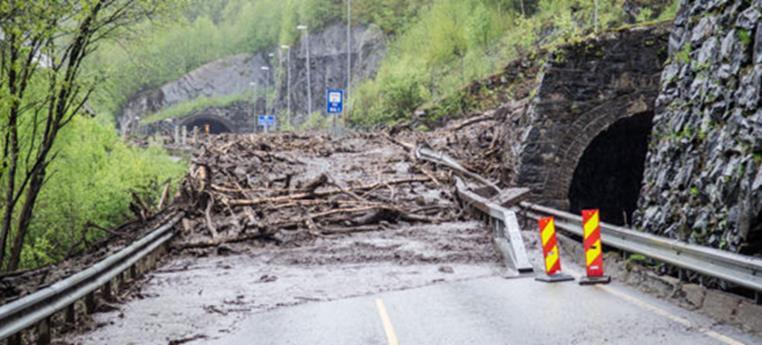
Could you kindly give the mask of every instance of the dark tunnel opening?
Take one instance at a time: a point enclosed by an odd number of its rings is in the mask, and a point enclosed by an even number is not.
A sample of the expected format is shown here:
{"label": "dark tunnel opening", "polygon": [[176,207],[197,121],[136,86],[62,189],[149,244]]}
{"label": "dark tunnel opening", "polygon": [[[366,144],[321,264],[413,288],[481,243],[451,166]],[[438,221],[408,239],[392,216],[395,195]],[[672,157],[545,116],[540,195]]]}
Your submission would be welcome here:
{"label": "dark tunnel opening", "polygon": [[582,209],[600,209],[601,221],[618,225],[631,224],[631,217],[637,206],[644,170],[649,138],[652,127],[653,113],[648,112],[622,119],[618,121],[597,136],[585,150],[575,170],[569,192],[570,211],[578,215]]}
{"label": "dark tunnel opening", "polygon": [[756,256],[762,254],[762,211],[760,211],[755,218],[753,218],[750,226],[749,233],[745,245],[741,247],[740,253],[746,255]]}
{"label": "dark tunnel opening", "polygon": [[205,126],[209,125],[209,134],[218,134],[229,133],[233,132],[230,127],[220,120],[209,117],[197,117],[185,123],[189,131],[192,131],[194,127],[198,127],[199,133],[205,133]]}

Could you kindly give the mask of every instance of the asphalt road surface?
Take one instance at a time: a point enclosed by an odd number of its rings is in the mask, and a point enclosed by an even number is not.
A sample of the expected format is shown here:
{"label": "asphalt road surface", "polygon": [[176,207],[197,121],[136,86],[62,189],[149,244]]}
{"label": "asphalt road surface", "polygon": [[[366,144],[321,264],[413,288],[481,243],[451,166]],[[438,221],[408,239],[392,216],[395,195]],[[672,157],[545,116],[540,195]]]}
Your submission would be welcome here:
{"label": "asphalt road surface", "polygon": [[283,344],[320,344],[343,345],[356,344],[381,345],[414,344],[418,345],[437,344],[690,344],[762,344],[762,339],[755,338],[730,327],[713,325],[709,319],[681,309],[664,302],[615,284],[607,286],[584,287],[572,282],[549,284],[537,282],[530,278],[511,279],[489,277],[464,281],[444,283],[420,288],[327,302],[308,304],[254,314],[240,324],[240,329],[224,337],[202,343],[226,345]]}

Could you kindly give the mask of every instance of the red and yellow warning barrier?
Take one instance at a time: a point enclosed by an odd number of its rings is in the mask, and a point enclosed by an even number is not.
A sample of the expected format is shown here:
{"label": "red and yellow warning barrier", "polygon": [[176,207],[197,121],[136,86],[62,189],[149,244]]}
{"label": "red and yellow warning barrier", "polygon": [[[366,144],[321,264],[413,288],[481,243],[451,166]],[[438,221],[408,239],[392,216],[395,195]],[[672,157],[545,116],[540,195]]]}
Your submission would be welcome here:
{"label": "red and yellow warning barrier", "polygon": [[574,280],[574,278],[561,272],[561,264],[556,235],[555,222],[553,217],[539,219],[539,223],[541,242],[545,263],[546,276],[537,276],[536,280],[547,282],[556,282]]}
{"label": "red and yellow warning barrier", "polygon": [[585,254],[586,270],[587,276],[580,279],[580,284],[586,285],[589,284],[605,284],[610,282],[610,277],[604,275],[603,260],[600,226],[600,214],[599,210],[582,210],[583,226],[583,245]]}

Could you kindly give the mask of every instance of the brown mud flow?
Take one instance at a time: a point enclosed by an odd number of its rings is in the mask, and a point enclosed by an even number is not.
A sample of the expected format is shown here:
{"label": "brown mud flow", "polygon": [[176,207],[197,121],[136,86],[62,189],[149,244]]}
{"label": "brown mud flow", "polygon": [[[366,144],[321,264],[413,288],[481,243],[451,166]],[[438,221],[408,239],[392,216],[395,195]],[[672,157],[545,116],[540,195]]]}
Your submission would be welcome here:
{"label": "brown mud flow", "polygon": [[160,269],[150,275],[129,301],[113,311],[96,315],[86,334],[71,335],[67,341],[73,344],[162,344],[194,340],[201,342],[221,337],[237,329],[239,323],[253,313],[304,303],[330,300],[501,274],[499,259],[492,246],[492,239],[481,223],[468,220],[461,212],[452,190],[450,172],[415,160],[406,148],[407,144],[382,134],[359,134],[336,138],[320,135],[275,134],[266,136],[215,136],[197,155],[183,189],[189,215],[172,246],[173,254]]}

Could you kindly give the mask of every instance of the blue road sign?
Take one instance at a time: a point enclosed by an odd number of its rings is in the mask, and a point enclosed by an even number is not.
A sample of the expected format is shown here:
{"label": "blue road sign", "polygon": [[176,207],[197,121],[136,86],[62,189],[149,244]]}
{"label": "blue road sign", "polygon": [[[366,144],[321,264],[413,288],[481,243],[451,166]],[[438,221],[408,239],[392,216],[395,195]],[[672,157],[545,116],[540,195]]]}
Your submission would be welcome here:
{"label": "blue road sign", "polygon": [[340,89],[329,89],[327,92],[327,102],[326,100],[327,108],[327,114],[339,114],[343,112],[344,90]]}
{"label": "blue road sign", "polygon": [[275,115],[258,115],[258,125],[261,126],[265,127],[263,126],[271,127],[275,125]]}

